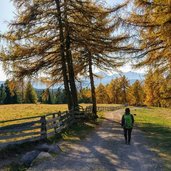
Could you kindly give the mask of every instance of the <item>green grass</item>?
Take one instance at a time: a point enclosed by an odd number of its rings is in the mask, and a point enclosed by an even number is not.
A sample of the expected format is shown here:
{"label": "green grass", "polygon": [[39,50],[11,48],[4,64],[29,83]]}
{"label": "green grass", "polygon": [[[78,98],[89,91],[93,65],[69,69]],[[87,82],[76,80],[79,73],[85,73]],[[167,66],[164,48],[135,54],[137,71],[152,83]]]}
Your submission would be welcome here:
{"label": "green grass", "polygon": [[132,109],[132,113],[134,113],[136,114],[136,118],[135,116],[137,126],[146,133],[146,135],[150,141],[151,149],[156,152],[157,152],[164,162],[164,170],[169,171],[170,171],[171,167],[171,109],[165,108],[157,108],[151,107],[149,108],[144,108]]}
{"label": "green grass", "polygon": [[70,129],[69,129],[63,133],[62,134],[62,139],[66,141],[78,141],[84,139],[87,135],[89,133],[95,128],[98,123],[96,122],[86,122],[84,123],[80,123],[73,125],[74,126]]}

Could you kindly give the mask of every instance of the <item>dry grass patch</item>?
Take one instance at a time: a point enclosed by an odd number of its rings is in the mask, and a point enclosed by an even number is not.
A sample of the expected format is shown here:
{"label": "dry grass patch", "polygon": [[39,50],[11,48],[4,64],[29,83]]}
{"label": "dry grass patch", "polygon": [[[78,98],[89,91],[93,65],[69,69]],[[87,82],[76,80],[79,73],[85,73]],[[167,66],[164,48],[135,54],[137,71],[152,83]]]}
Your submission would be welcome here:
{"label": "dry grass patch", "polygon": [[[28,117],[43,115],[50,113],[61,111],[63,111],[67,110],[67,105],[65,104],[52,104],[54,105],[44,104],[14,104],[9,105],[0,105],[0,121],[10,120],[23,118]],[[98,106],[117,106],[119,105],[111,104],[98,104]],[[85,108],[87,106],[92,105],[90,104],[79,104]]]}
{"label": "dry grass patch", "polygon": [[44,115],[50,113],[56,112],[59,111],[63,111],[67,110],[67,105],[65,104],[54,105],[42,104],[16,104],[12,105],[0,105],[0,121],[10,120],[22,118],[35,116]]}

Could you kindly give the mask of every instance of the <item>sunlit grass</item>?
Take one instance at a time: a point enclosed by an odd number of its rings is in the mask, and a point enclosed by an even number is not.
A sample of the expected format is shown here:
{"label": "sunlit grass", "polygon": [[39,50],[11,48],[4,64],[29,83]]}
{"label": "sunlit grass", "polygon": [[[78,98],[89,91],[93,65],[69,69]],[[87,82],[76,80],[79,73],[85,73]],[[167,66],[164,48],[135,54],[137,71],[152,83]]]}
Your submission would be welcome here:
{"label": "sunlit grass", "polygon": [[[56,104],[52,105],[44,104],[16,104],[12,105],[13,104],[9,105],[0,105],[0,121],[10,120],[22,118],[35,116],[44,115],[50,113],[61,111],[66,111],[67,109],[67,105],[65,104]],[[112,104],[98,104],[98,106],[116,106],[118,105]],[[90,104],[79,104],[85,108],[87,106],[92,105]]]}
{"label": "sunlit grass", "polygon": [[56,105],[38,104],[17,104],[13,105],[0,105],[0,121],[9,120],[17,119],[27,117],[37,116],[55,112],[59,111],[63,111],[67,110],[67,105],[64,104],[60,105]]}
{"label": "sunlit grass", "polygon": [[171,109],[165,108],[157,108],[151,107],[149,108],[142,108],[132,109],[132,113],[135,113],[136,115],[135,120],[136,118],[136,123],[140,129],[144,131],[149,139],[150,141],[152,150],[156,151],[160,157],[161,157],[164,162],[164,170],[170,171],[171,167],[171,121]]}

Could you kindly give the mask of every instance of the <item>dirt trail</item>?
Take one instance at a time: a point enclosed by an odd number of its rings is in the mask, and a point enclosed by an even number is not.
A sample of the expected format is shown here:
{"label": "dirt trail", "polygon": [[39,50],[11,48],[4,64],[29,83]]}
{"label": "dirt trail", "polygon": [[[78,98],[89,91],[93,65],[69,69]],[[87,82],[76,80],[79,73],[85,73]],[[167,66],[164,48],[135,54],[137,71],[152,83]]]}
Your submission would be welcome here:
{"label": "dirt trail", "polygon": [[136,129],[133,130],[132,140],[131,145],[124,144],[123,131],[121,127],[118,123],[113,121],[120,121],[120,118],[123,111],[119,110],[114,112],[106,112],[104,121],[101,126],[89,135],[85,140],[76,142],[68,143],[64,142],[65,147],[66,151],[60,154],[51,161],[45,161],[42,163],[29,169],[29,171],[38,171],[36,170],[43,171],[45,170],[50,171],[56,171],[60,170],[65,171],[126,171],[162,171],[161,164],[156,156],[156,154],[150,151],[147,145],[147,142],[144,137],[142,132]]}

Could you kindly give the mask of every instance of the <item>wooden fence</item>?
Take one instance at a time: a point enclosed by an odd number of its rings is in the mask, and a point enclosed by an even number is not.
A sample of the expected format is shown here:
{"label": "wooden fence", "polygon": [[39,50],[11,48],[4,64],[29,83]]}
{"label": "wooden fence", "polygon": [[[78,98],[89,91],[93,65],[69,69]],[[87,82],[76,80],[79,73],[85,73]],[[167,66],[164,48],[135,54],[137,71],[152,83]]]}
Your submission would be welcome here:
{"label": "wooden fence", "polygon": [[[113,111],[123,108],[123,105],[119,105],[121,106],[97,106],[97,110],[98,112],[103,111]],[[88,106],[85,108],[85,112],[87,113],[91,113],[92,111],[92,106]]]}
{"label": "wooden fence", "polygon": [[[83,109],[79,112],[70,112],[70,113],[66,111],[64,112],[60,112],[49,114],[42,116],[38,116],[19,119],[4,121],[0,121],[0,148],[6,147],[8,145],[21,144],[27,142],[36,141],[40,140],[45,139],[59,133],[64,129],[69,127],[70,126],[78,119],[87,117],[88,119],[88,113],[89,115],[92,111],[92,106],[87,106],[84,111]],[[121,106],[117,106],[115,107],[97,107],[98,112],[99,111],[111,111],[116,110],[121,108]]]}
{"label": "wooden fence", "polygon": [[79,114],[74,117],[73,113],[65,112],[60,112],[49,114],[43,116],[39,116],[26,118],[11,120],[5,121],[1,121],[0,124],[0,148],[4,147],[4,146],[16,144],[21,144],[25,142],[35,141],[37,140],[46,139],[49,137],[61,132],[61,131],[74,123],[77,116],[80,117],[84,115]]}

